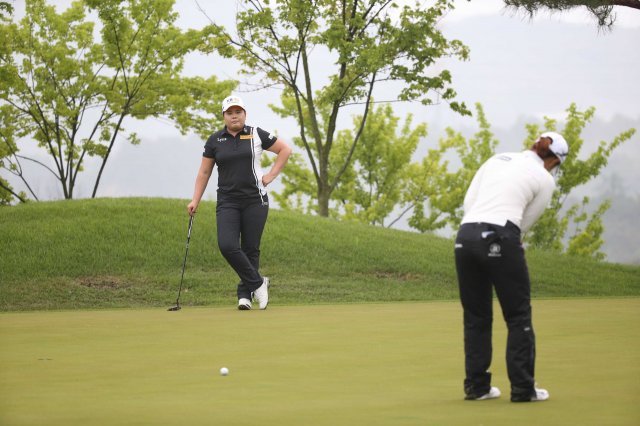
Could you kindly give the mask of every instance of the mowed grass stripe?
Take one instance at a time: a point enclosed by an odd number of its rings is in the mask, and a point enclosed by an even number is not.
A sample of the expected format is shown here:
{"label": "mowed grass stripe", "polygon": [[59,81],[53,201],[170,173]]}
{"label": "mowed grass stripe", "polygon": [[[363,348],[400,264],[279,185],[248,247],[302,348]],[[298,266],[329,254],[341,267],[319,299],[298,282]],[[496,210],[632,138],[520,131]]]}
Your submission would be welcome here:
{"label": "mowed grass stripe", "polygon": [[[458,302],[436,302],[272,307],[266,311],[239,312],[232,308],[187,308],[173,314],[162,309],[11,313],[0,314],[0,424],[93,424],[190,424],[334,425],[351,424],[384,425],[534,424],[633,425],[640,423],[640,328],[640,299],[533,300],[538,347],[537,380],[551,392],[551,401],[537,404],[513,404],[508,401],[509,388],[504,365],[505,328],[496,305],[494,340],[494,384],[502,389],[503,397],[495,401],[463,402],[462,314]],[[231,370],[229,376],[221,377],[218,372],[223,365]]]}

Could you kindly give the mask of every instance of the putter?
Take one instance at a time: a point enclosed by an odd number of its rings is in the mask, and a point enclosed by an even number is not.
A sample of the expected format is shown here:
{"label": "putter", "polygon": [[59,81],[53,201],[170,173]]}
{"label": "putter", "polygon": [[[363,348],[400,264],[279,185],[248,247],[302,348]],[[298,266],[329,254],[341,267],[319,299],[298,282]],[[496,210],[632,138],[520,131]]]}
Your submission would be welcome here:
{"label": "putter", "polygon": [[181,309],[179,302],[184,275],[189,246],[190,239],[192,227],[194,216],[190,216],[188,230],[188,234],[187,238],[185,255],[183,263],[182,270],[180,285],[178,295],[176,301],[176,305],[172,307],[168,308],[168,311],[177,311]]}

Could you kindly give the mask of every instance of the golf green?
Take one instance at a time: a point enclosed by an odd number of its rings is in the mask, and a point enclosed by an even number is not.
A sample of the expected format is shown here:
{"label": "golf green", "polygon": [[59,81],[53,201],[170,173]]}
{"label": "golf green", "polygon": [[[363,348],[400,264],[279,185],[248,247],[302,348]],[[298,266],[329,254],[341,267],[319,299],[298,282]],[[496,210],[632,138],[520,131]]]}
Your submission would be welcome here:
{"label": "golf green", "polygon": [[[173,425],[531,425],[640,425],[640,299],[533,300],[537,343],[537,378],[540,386],[549,389],[551,400],[539,403],[511,404],[504,360],[506,330],[497,306],[494,324],[493,385],[503,390],[502,398],[486,401],[463,401],[462,315],[458,302],[291,306],[270,305],[267,311],[240,311],[230,308],[185,308],[177,313],[158,310],[74,311],[0,314],[0,424],[5,425]],[[230,369],[228,377],[218,374],[221,367]]]}

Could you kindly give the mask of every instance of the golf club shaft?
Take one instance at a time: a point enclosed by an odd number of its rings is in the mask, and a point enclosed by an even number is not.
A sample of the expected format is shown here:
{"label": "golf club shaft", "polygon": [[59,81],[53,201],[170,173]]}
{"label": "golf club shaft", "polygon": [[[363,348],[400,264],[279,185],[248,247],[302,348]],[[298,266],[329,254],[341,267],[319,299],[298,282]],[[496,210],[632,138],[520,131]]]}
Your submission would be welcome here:
{"label": "golf club shaft", "polygon": [[182,289],[184,275],[189,247],[191,233],[194,216],[190,216],[188,230],[188,234],[187,238],[185,254],[183,263],[182,270],[180,285],[178,295],[176,302],[176,306],[179,306],[179,301],[181,293],[181,287]]}

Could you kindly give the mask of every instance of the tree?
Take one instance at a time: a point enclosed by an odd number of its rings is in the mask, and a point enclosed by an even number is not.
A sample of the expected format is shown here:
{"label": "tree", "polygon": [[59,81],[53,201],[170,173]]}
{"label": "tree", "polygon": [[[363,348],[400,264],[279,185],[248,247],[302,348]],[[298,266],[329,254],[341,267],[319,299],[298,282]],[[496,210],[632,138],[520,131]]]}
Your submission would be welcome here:
{"label": "tree", "polygon": [[[124,129],[125,120],[164,116],[174,121],[182,132],[192,129],[203,135],[218,123],[220,101],[236,86],[234,82],[220,82],[215,78],[184,78],[179,76],[185,54],[200,49],[207,49],[206,40],[212,29],[182,31],[174,25],[177,14],[172,12],[173,0],[93,0],[77,1],[60,14],[43,0],[27,0],[26,14],[19,24],[0,24],[0,36],[4,42],[0,47],[0,101],[4,110],[3,119],[12,118],[15,135],[2,135],[6,141],[33,139],[50,156],[51,164],[20,156],[14,142],[9,154],[15,159],[8,167],[16,171],[17,159],[34,161],[51,172],[60,183],[65,198],[73,198],[75,184],[87,157],[94,156],[102,161],[94,183],[92,197],[96,196],[101,177],[114,146],[124,133],[131,143],[139,143],[137,135]],[[94,23],[86,20],[88,10],[96,11],[100,23],[101,41],[94,40]],[[2,164],[6,171],[8,162]]]}
{"label": "tree", "polygon": [[[426,135],[426,125],[422,124],[411,130],[411,116],[407,119],[400,135],[396,134],[398,118],[393,116],[390,106],[371,110],[371,119],[364,129],[362,142],[357,148],[352,162],[339,186],[333,194],[334,207],[329,211],[334,217],[390,227],[409,212],[408,226],[420,232],[430,232],[448,227],[456,229],[462,219],[464,195],[475,173],[482,164],[494,154],[498,145],[481,104],[476,104],[476,114],[479,130],[471,139],[448,127],[436,148],[429,149],[422,161],[410,163],[418,139]],[[596,113],[593,107],[581,113],[574,104],[570,104],[562,133],[570,145],[570,153],[556,176],[557,187],[550,206],[523,239],[531,246],[599,259],[605,256],[600,251],[604,229],[602,217],[612,203],[606,199],[594,209],[588,196],[579,203],[567,205],[572,191],[599,175],[613,151],[635,134],[635,128],[619,133],[611,142],[602,141],[597,149],[584,160],[580,160],[583,141],[580,134]],[[315,190],[311,172],[299,154],[283,172],[284,189],[281,194],[273,194],[280,205],[286,208],[310,211],[309,200]],[[559,131],[556,120],[545,118],[544,126],[528,124],[523,148],[528,150],[543,131]],[[339,133],[335,150],[331,155],[344,156],[348,145],[339,142],[351,140],[351,130],[346,130]],[[389,222],[389,216],[398,210],[400,215]],[[358,129],[360,117],[356,117],[354,123]],[[297,137],[294,142],[302,144]]]}
{"label": "tree", "polygon": [[[557,175],[557,189],[553,196],[550,206],[523,239],[530,245],[537,248],[563,251],[569,254],[604,259],[604,254],[599,251],[603,243],[602,237],[604,230],[602,217],[612,203],[607,199],[594,209],[590,205],[590,197],[583,197],[580,203],[567,205],[572,191],[599,175],[613,151],[635,134],[635,129],[629,129],[619,134],[610,142],[601,141],[598,149],[583,160],[579,159],[584,141],[580,135],[595,113],[595,107],[580,112],[574,103],[567,110],[567,117],[562,132],[570,147],[570,153]],[[468,140],[450,128],[446,129],[447,136],[439,141],[438,148],[430,150],[421,163],[411,164],[409,182],[403,199],[408,205],[403,213],[414,210],[408,222],[409,226],[421,232],[433,231],[449,225],[453,229],[457,228],[462,218],[464,196],[473,176],[482,163],[494,154],[498,142],[493,136],[481,105],[477,104],[477,118],[481,130]],[[534,123],[526,126],[527,134],[523,146],[527,150],[543,131],[557,131],[557,121],[546,117],[543,128]],[[454,150],[460,163],[458,168],[450,171],[446,155]]]}
{"label": "tree", "polygon": [[[426,136],[426,124],[421,124],[412,129],[412,115],[408,116],[398,135],[399,118],[394,117],[392,107],[388,104],[371,110],[369,119],[362,132],[361,141],[353,154],[353,159],[345,171],[340,182],[331,196],[330,215],[348,220],[353,220],[374,225],[384,226],[386,219],[399,202],[404,188],[407,183],[407,168],[421,137]],[[311,178],[312,185],[306,184],[312,176],[309,170],[304,174],[297,163],[291,170],[285,170],[286,177],[284,194],[296,196],[295,200],[311,200],[318,191]],[[354,136],[350,128],[338,132],[335,144],[331,154],[330,164],[335,166],[340,164],[339,160],[348,155]],[[360,128],[362,116],[353,117],[354,130]],[[300,145],[300,137],[294,140]],[[290,202],[286,207],[292,207]]]}
{"label": "tree", "polygon": [[0,21],[2,21],[6,20],[9,16],[13,14],[13,6],[9,3],[5,1],[0,1]]}
{"label": "tree", "polygon": [[[629,129],[619,134],[610,142],[601,141],[599,147],[584,160],[579,159],[584,140],[580,137],[583,130],[595,115],[595,107],[580,112],[575,104],[570,104],[563,130],[557,130],[557,121],[546,117],[543,128],[536,124],[526,125],[527,135],[522,146],[527,150],[543,131],[560,131],[570,146],[569,154],[557,175],[557,189],[554,193],[550,206],[523,239],[532,247],[563,252],[570,254],[603,259],[605,255],[599,251],[603,243],[602,236],[604,229],[602,217],[610,206],[610,200],[604,201],[592,211],[589,197],[584,197],[580,203],[568,205],[569,196],[573,190],[599,175],[614,150],[635,134],[635,129]],[[420,164],[411,164],[412,176],[405,197],[413,214],[408,223],[411,227],[421,232],[436,230],[448,225],[454,229],[458,227],[462,217],[462,210],[465,192],[473,176],[482,163],[494,154],[498,141],[494,139],[481,105],[477,104],[477,114],[480,130],[469,142],[460,134],[448,128],[446,138],[441,139],[437,149],[432,149]],[[443,156],[451,149],[455,150],[461,164],[458,169],[450,171]]]}
{"label": "tree", "polygon": [[611,27],[615,21],[616,17],[614,11],[614,6],[624,6],[640,10],[640,0],[505,0],[505,4],[515,10],[524,10],[531,16],[535,15],[539,10],[544,9],[552,11],[563,11],[583,7],[596,17],[600,27]]}
{"label": "tree", "polygon": [[[0,137],[0,168],[8,171],[22,180],[35,199],[38,199],[30,187],[23,174],[20,156],[16,153],[18,151],[15,140],[16,135],[21,135],[20,130],[15,124],[20,122],[15,115],[15,110],[6,104],[0,107]],[[0,177],[0,205],[10,205],[14,198],[26,203],[27,197],[24,192],[17,193],[7,180]]]}
{"label": "tree", "polygon": [[[354,152],[353,159],[336,189],[332,198],[338,201],[343,211],[342,218],[349,220],[355,220],[374,225],[384,226],[386,219],[400,202],[409,178],[408,167],[420,140],[428,134],[425,122],[412,129],[412,114],[407,116],[399,134],[397,134],[399,119],[394,116],[392,107],[388,104],[377,108],[372,108],[369,119],[363,131],[360,144]],[[335,151],[337,158],[342,158],[347,152],[354,137],[352,129],[340,131],[337,137]],[[354,117],[354,129],[359,128],[362,116]],[[333,165],[339,161],[332,161]]]}
{"label": "tree", "polygon": [[[604,226],[602,220],[604,213],[611,207],[611,200],[606,200],[600,204],[596,211],[590,215],[584,208],[580,214],[575,214],[577,205],[572,206],[571,212],[575,226],[575,231],[569,242],[566,250],[568,254],[588,257],[592,257],[598,260],[604,260],[605,254],[599,251],[604,241],[602,237],[604,230]],[[589,197],[584,197],[581,206],[584,207],[590,203]]]}
{"label": "tree", "polygon": [[[605,167],[612,152],[635,134],[635,129],[629,129],[619,134],[610,142],[601,141],[596,151],[592,153],[584,160],[580,159],[580,152],[584,143],[581,134],[586,125],[593,119],[595,108],[591,107],[583,112],[578,110],[575,104],[571,104],[567,111],[567,118],[563,130],[560,131],[568,142],[570,148],[568,158],[563,162],[557,181],[558,190],[554,194],[550,206],[527,234],[526,239],[531,246],[545,249],[564,250],[564,243],[572,224],[575,229],[572,235],[568,236],[568,253],[603,258],[603,254],[598,251],[602,244],[601,236],[603,232],[602,217],[611,204],[609,200],[603,201],[590,216],[587,212],[589,197],[584,197],[581,203],[567,206],[569,195],[573,189],[588,182],[599,174],[603,167]],[[528,147],[542,131],[557,131],[557,120],[545,117],[544,130],[535,124],[526,125],[528,134],[524,144]]]}
{"label": "tree", "polygon": [[[332,194],[331,216],[389,227],[413,210],[409,223],[411,227],[421,232],[433,231],[448,225],[457,226],[462,216],[462,203],[465,191],[476,169],[493,154],[497,142],[494,138],[481,105],[477,103],[477,119],[481,128],[474,138],[467,141],[463,136],[450,128],[446,129],[447,136],[440,140],[437,147],[429,150],[426,156],[419,162],[411,162],[420,139],[427,135],[426,123],[422,123],[412,129],[412,115],[408,116],[398,135],[399,118],[394,116],[390,105],[372,109],[366,126],[363,131],[362,140],[354,152],[354,160],[346,171],[340,184]],[[283,172],[284,191],[272,194],[281,207],[302,211],[311,211],[309,202],[316,190],[312,173],[299,155],[291,161]],[[344,130],[338,133],[332,156],[340,158],[347,154],[354,130]],[[456,154],[462,165],[455,170],[450,170],[448,158]],[[362,117],[354,117],[354,129],[359,128]],[[300,138],[294,138],[294,142],[301,145]],[[398,217],[391,219],[399,211]]]}
{"label": "tree", "polygon": [[[446,128],[446,137],[440,140],[436,149],[430,149],[421,162],[412,164],[409,169],[410,179],[403,197],[403,214],[413,211],[412,215],[408,221],[409,226],[421,232],[426,232],[441,229],[448,225],[454,228],[458,226],[462,218],[462,210],[465,193],[476,171],[484,161],[493,155],[498,142],[490,130],[490,126],[481,104],[477,103],[476,108],[476,116],[480,129],[469,141],[461,134],[450,128]],[[457,169],[451,169],[448,160],[454,154],[459,162]]]}
{"label": "tree", "polygon": [[[300,126],[300,139],[312,171],[316,189],[317,214],[328,216],[331,197],[349,168],[369,118],[374,91],[381,83],[394,83],[398,86],[396,100],[421,102],[426,105],[446,100],[452,109],[463,114],[469,113],[464,104],[453,101],[457,93],[450,87],[451,76],[448,70],[438,72],[431,68],[442,57],[468,58],[468,49],[459,41],[446,39],[437,28],[438,21],[452,6],[451,1],[437,0],[431,8],[418,5],[399,7],[393,0],[311,0],[249,0],[241,3],[246,7],[237,14],[237,35],[233,36],[225,28],[218,26],[217,47],[222,55],[235,57],[244,64],[248,74],[258,76],[264,86],[278,85],[283,88],[282,107],[272,107],[284,117],[293,117]],[[347,107],[352,111],[359,110],[362,118],[357,129],[351,133],[343,158],[331,155],[337,144],[338,124]]]}

